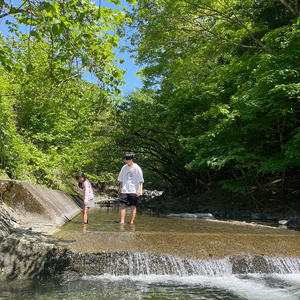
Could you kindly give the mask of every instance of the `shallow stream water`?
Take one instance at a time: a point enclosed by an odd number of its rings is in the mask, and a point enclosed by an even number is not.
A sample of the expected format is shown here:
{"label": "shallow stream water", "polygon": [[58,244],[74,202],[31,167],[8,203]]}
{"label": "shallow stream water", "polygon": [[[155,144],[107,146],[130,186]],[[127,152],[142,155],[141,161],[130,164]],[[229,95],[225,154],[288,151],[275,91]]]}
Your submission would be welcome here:
{"label": "shallow stream water", "polygon": [[[112,272],[103,275],[85,276],[80,279],[59,281],[59,280],[17,281],[10,283],[0,283],[0,299],[115,299],[183,299],[206,299],[215,300],[219,299],[238,300],[300,300],[300,258],[297,265],[284,254],[286,250],[298,254],[300,243],[300,233],[295,231],[251,224],[247,225],[235,222],[194,220],[161,218],[153,217],[149,211],[142,215],[138,213],[134,227],[127,223],[123,226],[119,224],[119,207],[102,207],[98,206],[89,211],[89,225],[81,225],[82,216],[78,215],[75,219],[63,226],[62,230],[53,237],[54,241],[77,251],[125,251],[134,250],[134,257],[139,259],[139,268],[146,268],[141,274],[116,275]],[[228,252],[234,254],[243,252],[247,253],[253,251],[268,251],[272,254],[282,251],[284,257],[280,261],[280,267],[274,273],[262,273],[234,274],[226,258]],[[149,272],[150,266],[144,260],[148,257],[144,249],[148,249],[150,253],[166,253],[176,261],[174,268],[178,268],[178,274],[169,274],[161,272]],[[194,259],[193,263],[201,265],[206,270],[205,275],[190,275],[181,271],[180,257],[189,257]],[[126,212],[126,221],[130,221],[130,208]]]}
{"label": "shallow stream water", "polygon": [[[135,225],[130,225],[130,208],[126,208],[125,226],[119,224],[120,218],[120,210],[118,205],[110,205],[106,206],[97,204],[94,208],[90,209],[88,215],[89,219],[89,223],[87,226],[83,226],[82,229],[93,232],[119,232],[123,231],[128,232],[172,232],[195,233],[207,233],[211,234],[218,233],[254,233],[258,234],[262,233],[271,234],[277,234],[280,232],[285,232],[285,234],[293,233],[286,231],[287,227],[278,227],[275,223],[257,222],[254,223],[242,221],[214,220],[187,219],[183,218],[168,218],[155,216],[150,209],[137,210],[138,213],[135,221]],[[80,227],[77,226],[82,223],[82,215],[80,214],[71,221],[65,224],[62,229],[62,232],[77,231]],[[249,226],[235,226],[243,224]],[[300,228],[295,227],[296,230]],[[278,230],[273,230],[275,228]]]}

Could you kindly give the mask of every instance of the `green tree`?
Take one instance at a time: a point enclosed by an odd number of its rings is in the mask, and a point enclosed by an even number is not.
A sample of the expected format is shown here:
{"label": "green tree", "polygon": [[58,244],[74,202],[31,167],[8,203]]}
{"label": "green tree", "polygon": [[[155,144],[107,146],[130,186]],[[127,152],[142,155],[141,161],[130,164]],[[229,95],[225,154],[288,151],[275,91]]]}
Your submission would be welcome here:
{"label": "green tree", "polygon": [[[12,34],[5,38],[0,36],[0,88],[1,110],[1,128],[0,133],[1,149],[8,149],[6,152],[2,151],[1,166],[11,178],[32,180],[45,185],[58,188],[66,188],[69,179],[79,170],[86,171],[94,182],[111,181],[112,177],[104,158],[106,147],[112,137],[108,134],[115,128],[115,105],[119,100],[120,87],[124,71],[117,69],[114,51],[119,41],[118,35],[120,27],[126,19],[124,10],[97,7],[94,2],[82,1],[29,1],[22,1],[19,7],[14,6],[12,1],[0,1],[1,12],[0,19],[5,20]],[[98,85],[92,84],[82,79],[83,72],[91,72],[98,78]],[[13,16],[17,22],[11,22],[8,16]],[[29,29],[28,34],[23,30],[24,26]]]}
{"label": "green tree", "polygon": [[211,180],[221,181],[225,187],[244,193],[251,184],[266,174],[278,173],[284,177],[286,171],[299,164],[296,148],[298,144],[298,52],[291,49],[298,49],[297,1],[183,1],[152,1],[140,1],[131,18],[136,32],[132,39],[134,49],[137,53],[137,61],[144,66],[141,72],[145,87],[153,90],[152,102],[156,105],[162,105],[168,113],[167,117],[161,119],[158,126],[165,126],[173,136],[176,152],[182,157],[182,162],[195,178],[191,182],[200,180],[205,188]]}

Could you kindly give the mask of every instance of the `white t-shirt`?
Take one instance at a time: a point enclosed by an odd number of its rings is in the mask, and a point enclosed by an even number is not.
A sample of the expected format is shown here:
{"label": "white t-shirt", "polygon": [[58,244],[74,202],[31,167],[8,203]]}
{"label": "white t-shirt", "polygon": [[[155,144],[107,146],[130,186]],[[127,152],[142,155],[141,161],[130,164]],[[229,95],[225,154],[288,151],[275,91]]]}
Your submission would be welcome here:
{"label": "white t-shirt", "polygon": [[[139,182],[144,183],[143,174],[141,169],[135,162],[130,168],[127,164],[123,166],[120,172],[118,179],[118,181],[122,182],[122,191],[120,192],[127,194],[132,193],[136,193],[138,189],[139,185]],[[143,187],[141,183],[141,196]]]}

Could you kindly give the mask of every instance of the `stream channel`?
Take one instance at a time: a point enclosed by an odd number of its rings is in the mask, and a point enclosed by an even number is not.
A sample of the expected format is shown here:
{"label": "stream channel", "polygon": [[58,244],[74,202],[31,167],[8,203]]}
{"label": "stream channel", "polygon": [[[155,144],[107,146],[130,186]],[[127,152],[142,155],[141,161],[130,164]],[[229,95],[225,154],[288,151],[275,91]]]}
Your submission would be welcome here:
{"label": "stream channel", "polygon": [[[52,238],[56,243],[82,253],[103,252],[127,253],[126,255],[112,256],[111,262],[101,274],[85,275],[79,279],[49,280],[23,280],[0,283],[0,299],[77,299],[119,299],[158,299],[186,299],[271,300],[300,300],[300,231],[276,228],[268,226],[211,220],[172,218],[160,218],[151,215],[150,211],[138,212],[135,225],[130,225],[130,208],[126,210],[126,225],[119,225],[119,206],[106,207],[98,205],[89,211],[89,225],[82,225],[81,214],[63,226],[60,232],[56,233]],[[256,272],[251,259],[244,272],[234,272],[233,264],[229,257],[233,255],[244,255],[247,262],[247,255],[259,255],[264,254],[263,259],[270,268],[263,272]],[[126,266],[126,270],[118,269],[121,264]],[[159,255],[159,264],[155,255]]]}

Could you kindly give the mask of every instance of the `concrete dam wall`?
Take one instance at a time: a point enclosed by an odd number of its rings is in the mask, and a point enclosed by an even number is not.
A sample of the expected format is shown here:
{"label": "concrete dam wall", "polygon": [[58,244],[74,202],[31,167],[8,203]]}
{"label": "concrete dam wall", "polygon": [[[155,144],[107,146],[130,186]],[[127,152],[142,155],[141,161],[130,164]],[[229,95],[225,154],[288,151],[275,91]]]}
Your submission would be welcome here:
{"label": "concrete dam wall", "polygon": [[[44,229],[48,227],[59,227],[80,213],[82,200],[77,196],[72,196],[63,192],[38,186],[28,182],[15,181],[11,180],[0,180],[0,201],[10,208],[6,209],[13,217],[14,221],[16,221],[21,225],[27,226],[39,231],[38,229]],[[2,215],[4,208],[2,208]]]}

